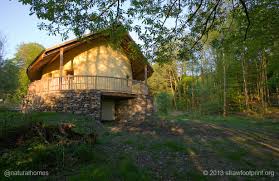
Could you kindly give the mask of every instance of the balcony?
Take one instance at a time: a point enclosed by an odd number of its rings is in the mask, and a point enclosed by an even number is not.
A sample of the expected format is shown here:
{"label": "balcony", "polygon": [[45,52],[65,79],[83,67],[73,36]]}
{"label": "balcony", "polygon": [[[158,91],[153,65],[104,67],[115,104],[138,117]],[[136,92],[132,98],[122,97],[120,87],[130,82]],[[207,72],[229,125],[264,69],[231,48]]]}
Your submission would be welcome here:
{"label": "balcony", "polygon": [[148,95],[148,89],[146,85],[143,81],[134,80],[130,79],[120,78],[104,76],[78,75],[67,75],[69,76],[59,77],[46,78],[39,80],[35,81],[29,84],[28,92],[32,94],[45,93],[54,91],[75,90],[99,90],[103,92],[121,93],[132,94],[141,94]]}

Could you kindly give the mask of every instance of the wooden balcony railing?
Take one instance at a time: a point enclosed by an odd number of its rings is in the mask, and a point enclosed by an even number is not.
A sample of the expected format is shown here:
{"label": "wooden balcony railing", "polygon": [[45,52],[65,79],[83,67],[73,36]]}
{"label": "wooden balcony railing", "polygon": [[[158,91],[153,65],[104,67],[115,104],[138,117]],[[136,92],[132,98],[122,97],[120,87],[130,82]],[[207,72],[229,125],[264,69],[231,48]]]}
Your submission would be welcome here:
{"label": "wooden balcony railing", "polygon": [[130,79],[112,77],[102,76],[77,75],[72,76],[68,76],[60,77],[46,78],[39,80],[33,82],[29,84],[28,91],[31,93],[38,93],[54,91],[67,90],[99,90],[107,92],[118,92],[122,93],[141,94],[147,94],[148,92],[146,84],[144,82]]}

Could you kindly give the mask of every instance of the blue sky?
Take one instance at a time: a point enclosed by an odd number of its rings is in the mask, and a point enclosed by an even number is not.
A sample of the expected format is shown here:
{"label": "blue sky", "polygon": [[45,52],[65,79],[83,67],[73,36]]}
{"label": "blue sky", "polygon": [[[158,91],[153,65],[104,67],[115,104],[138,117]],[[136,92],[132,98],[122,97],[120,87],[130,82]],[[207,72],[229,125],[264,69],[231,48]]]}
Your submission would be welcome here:
{"label": "blue sky", "polygon": [[[38,19],[35,15],[30,16],[30,6],[21,4],[16,0],[0,0],[0,35],[4,36],[6,39],[5,53],[4,58],[12,58],[16,51],[18,46],[22,43],[36,42],[42,45],[46,48],[56,45],[63,42],[61,36],[50,36],[48,31],[43,30],[39,30],[37,26],[42,20]],[[130,34],[135,41],[137,43],[141,44],[142,42],[138,37],[138,35],[134,32],[130,32]],[[165,25],[169,27],[174,26],[174,21],[170,18]],[[135,19],[134,23],[141,25],[142,24]],[[69,39],[75,38],[75,35],[69,35]]]}
{"label": "blue sky", "polygon": [[61,42],[62,38],[59,36],[49,36],[47,31],[43,31],[39,30],[37,26],[40,21],[36,16],[29,16],[29,6],[23,5],[15,0],[10,1],[8,0],[0,0],[0,33],[6,38],[5,57],[9,58],[13,57],[14,53],[15,53],[17,48],[20,43],[36,42],[41,44],[45,47],[49,47]]}
{"label": "blue sky", "polygon": [[[29,10],[30,6],[24,5],[20,3],[16,0],[0,0],[0,34],[6,38],[5,58],[12,58],[15,53],[17,48],[20,43],[36,42],[42,45],[46,48],[53,46],[62,42],[62,36],[49,36],[47,31],[39,30],[37,26],[41,21],[35,15],[29,16]],[[136,34],[132,32],[131,35],[136,42],[140,42],[139,41]],[[69,38],[70,39],[76,38],[72,34]]]}

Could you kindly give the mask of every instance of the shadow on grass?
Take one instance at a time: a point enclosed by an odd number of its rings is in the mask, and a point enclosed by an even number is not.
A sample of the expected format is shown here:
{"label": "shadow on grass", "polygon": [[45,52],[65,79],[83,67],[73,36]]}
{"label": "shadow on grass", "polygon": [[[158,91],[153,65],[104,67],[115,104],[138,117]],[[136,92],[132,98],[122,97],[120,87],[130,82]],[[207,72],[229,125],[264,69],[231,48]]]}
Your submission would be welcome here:
{"label": "shadow on grass", "polygon": [[[178,119],[166,120],[161,120],[156,117],[145,122],[109,125],[112,134],[118,135],[117,142],[121,142],[125,145],[135,146],[132,150],[143,152],[142,156],[144,159],[144,151],[148,150],[152,157],[150,162],[157,163],[156,159],[161,160],[163,166],[159,170],[164,179],[179,178],[183,177],[188,179],[190,175],[200,179],[214,179],[219,177],[206,177],[202,174],[204,170],[269,170],[274,171],[275,176],[256,176],[253,178],[276,179],[279,175],[279,162],[278,141],[276,137],[275,131],[278,127],[278,123],[269,131],[259,126],[269,127],[270,122],[261,121],[261,125],[256,125],[254,120],[244,118],[243,121],[233,122],[234,118],[227,122],[215,121],[208,121],[192,120],[183,116]],[[179,155],[174,168],[170,167],[171,160],[177,159],[172,153]],[[154,164],[146,163],[142,163],[146,166],[151,169]],[[236,176],[235,179],[242,179],[247,177]],[[158,156],[162,151],[165,156]],[[240,116],[235,119],[241,119]],[[178,173],[179,169],[183,170]]]}
{"label": "shadow on grass", "polygon": [[[28,169],[41,170],[47,169],[50,173],[50,177],[44,179],[69,180],[85,180],[89,179],[102,180],[196,180],[257,179],[257,178],[266,180],[273,179],[278,179],[279,161],[278,151],[276,151],[278,140],[276,140],[272,130],[268,133],[265,128],[251,127],[248,130],[244,129],[252,124],[252,120],[246,123],[235,123],[210,120],[206,121],[188,118],[183,116],[169,120],[162,120],[155,116],[150,120],[122,124],[118,123],[105,125],[102,127],[93,124],[92,120],[82,117],[69,114],[45,113],[36,113],[31,116],[30,120],[43,120],[46,125],[56,124],[60,122],[71,122],[77,125],[76,129],[80,132],[86,132],[91,129],[96,129],[99,135],[96,145],[73,143],[65,145],[53,144],[46,144],[37,137],[29,140],[25,144],[1,154],[0,161],[0,170],[10,169],[11,170],[24,170]],[[272,170],[278,173],[272,177],[267,176],[249,177],[243,177],[239,176],[233,177],[207,176],[203,175],[203,170]],[[17,115],[10,115],[11,127],[20,119],[18,126],[26,120]],[[262,123],[261,126],[271,128]]]}

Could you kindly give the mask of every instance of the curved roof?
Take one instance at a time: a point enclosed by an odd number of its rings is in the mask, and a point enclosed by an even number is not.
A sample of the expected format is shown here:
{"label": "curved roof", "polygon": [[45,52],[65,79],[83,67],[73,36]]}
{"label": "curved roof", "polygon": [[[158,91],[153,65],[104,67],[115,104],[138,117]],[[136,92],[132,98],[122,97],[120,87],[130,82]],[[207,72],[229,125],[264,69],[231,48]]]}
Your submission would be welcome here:
{"label": "curved roof", "polygon": [[[53,61],[57,61],[58,55],[59,57],[60,48],[63,48],[65,53],[83,44],[102,39],[103,40],[108,41],[110,36],[109,34],[101,33],[96,33],[94,34],[90,34],[86,35],[81,38],[71,40],[44,50],[39,54],[29,66],[26,71],[29,78],[32,81],[41,79],[42,74],[42,70],[45,65]],[[120,45],[122,49],[127,56],[131,62],[132,71],[133,79],[138,80],[144,80],[144,68],[146,64],[148,69],[147,76],[150,77],[154,71],[150,65],[147,60],[137,46],[137,45],[132,39],[130,35],[126,33],[121,40]]]}

